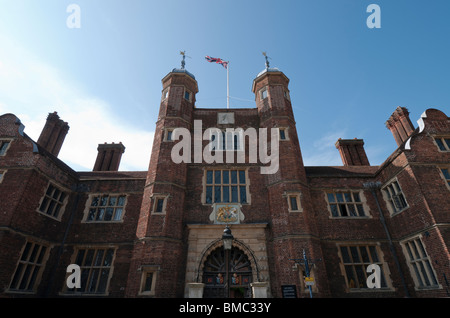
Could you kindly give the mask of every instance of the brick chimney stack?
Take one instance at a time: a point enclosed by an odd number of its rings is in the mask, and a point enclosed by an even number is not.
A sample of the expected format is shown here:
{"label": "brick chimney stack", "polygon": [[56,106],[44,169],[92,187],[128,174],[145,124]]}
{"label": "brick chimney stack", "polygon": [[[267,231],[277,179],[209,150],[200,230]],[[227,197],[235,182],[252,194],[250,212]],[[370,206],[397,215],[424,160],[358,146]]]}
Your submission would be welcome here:
{"label": "brick chimney stack", "polygon": [[409,117],[409,111],[404,107],[399,106],[393,113],[387,121],[385,126],[390,130],[394,137],[398,146],[402,145],[405,142],[415,129]]}
{"label": "brick chimney stack", "polygon": [[37,142],[38,144],[57,157],[59,153],[65,138],[69,129],[68,123],[60,119],[56,111],[49,114],[45,125],[41,133]]}
{"label": "brick chimney stack", "polygon": [[358,139],[339,139],[335,145],[339,152],[341,156],[344,166],[371,166],[365,152],[364,146],[364,142],[362,139]]}
{"label": "brick chimney stack", "polygon": [[120,163],[121,157],[125,150],[125,148],[121,142],[118,144],[113,143],[111,144],[103,143],[105,144],[99,144],[98,149],[98,153],[96,161],[94,167],[93,171],[118,171]]}

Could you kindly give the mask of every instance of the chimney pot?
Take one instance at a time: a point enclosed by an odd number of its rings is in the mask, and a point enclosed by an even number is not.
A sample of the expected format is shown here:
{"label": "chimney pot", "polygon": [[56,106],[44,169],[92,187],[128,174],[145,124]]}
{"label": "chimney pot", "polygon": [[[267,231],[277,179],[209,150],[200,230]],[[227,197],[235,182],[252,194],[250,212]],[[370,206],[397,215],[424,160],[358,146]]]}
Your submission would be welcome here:
{"label": "chimney pot", "polygon": [[57,157],[60,151],[65,138],[69,129],[68,123],[60,119],[56,111],[52,112],[54,113],[49,113],[46,122],[37,142],[40,145],[55,156]]}
{"label": "chimney pot", "polygon": [[339,152],[344,165],[347,166],[371,166],[366,155],[364,147],[364,141],[361,139],[343,139],[339,138],[335,145]]}
{"label": "chimney pot", "polygon": [[409,137],[414,131],[414,127],[409,117],[409,111],[404,107],[398,106],[390,117],[386,122],[386,127],[390,130],[394,137],[398,146],[401,146]]}
{"label": "chimney pot", "polygon": [[116,144],[115,143],[107,144],[106,142],[103,144],[98,144],[98,152],[96,161],[94,167],[93,171],[118,171],[121,159],[121,157],[125,150],[125,148],[122,143]]}

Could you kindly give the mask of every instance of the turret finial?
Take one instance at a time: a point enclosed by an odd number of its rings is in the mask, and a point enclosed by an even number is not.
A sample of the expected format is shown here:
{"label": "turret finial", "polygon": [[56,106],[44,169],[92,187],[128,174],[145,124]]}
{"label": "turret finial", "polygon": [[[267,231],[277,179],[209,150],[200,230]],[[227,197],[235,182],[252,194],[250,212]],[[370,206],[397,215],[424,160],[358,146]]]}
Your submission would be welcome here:
{"label": "turret finial", "polygon": [[266,64],[266,68],[267,70],[270,66],[268,59],[271,58],[267,56],[266,52],[262,52],[263,56],[265,57],[266,61],[265,66]]}

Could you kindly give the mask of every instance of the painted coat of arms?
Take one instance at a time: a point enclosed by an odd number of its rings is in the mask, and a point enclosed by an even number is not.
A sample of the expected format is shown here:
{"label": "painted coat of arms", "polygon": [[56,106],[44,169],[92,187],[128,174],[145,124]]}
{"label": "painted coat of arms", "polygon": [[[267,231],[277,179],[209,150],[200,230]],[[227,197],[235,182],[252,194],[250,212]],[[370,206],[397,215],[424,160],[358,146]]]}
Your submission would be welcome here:
{"label": "painted coat of arms", "polygon": [[239,222],[245,218],[240,208],[240,204],[234,204],[228,203],[230,204],[213,204],[213,211],[210,216],[210,220],[217,224],[236,224],[241,223]]}

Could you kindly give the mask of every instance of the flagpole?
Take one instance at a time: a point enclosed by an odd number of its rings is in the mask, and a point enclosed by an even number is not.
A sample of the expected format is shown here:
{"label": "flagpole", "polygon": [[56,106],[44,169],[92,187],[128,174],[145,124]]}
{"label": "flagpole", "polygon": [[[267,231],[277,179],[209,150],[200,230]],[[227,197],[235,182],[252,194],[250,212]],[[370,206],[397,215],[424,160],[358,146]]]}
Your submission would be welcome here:
{"label": "flagpole", "polygon": [[227,109],[229,109],[230,103],[229,85],[229,60],[227,63]]}

